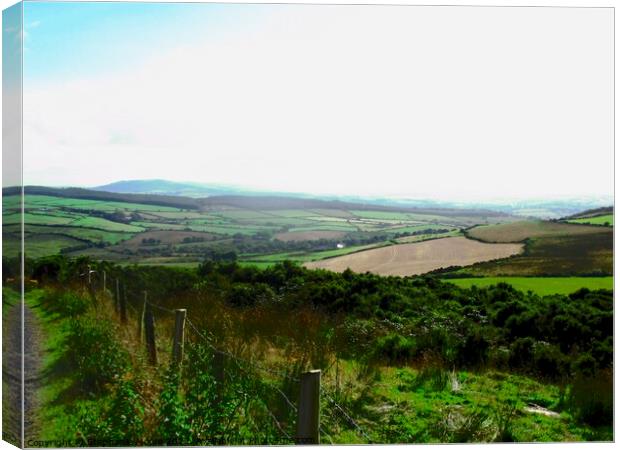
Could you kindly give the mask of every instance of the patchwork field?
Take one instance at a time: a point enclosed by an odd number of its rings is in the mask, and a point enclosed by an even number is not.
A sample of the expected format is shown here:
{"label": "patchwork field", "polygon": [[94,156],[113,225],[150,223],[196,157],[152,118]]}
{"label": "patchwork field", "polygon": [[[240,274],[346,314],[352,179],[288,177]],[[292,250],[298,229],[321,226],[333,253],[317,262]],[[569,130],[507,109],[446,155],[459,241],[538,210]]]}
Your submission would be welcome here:
{"label": "patchwork field", "polygon": [[467,266],[478,262],[505,258],[520,253],[523,248],[523,244],[487,244],[461,237],[442,238],[423,242],[390,246],[382,248],[369,250],[348,255],[305,264],[309,268],[321,268],[341,272],[348,268],[355,272],[361,273],[370,272],[383,275],[397,275],[404,276],[422,274],[433,270],[455,266]]}
{"label": "patchwork field", "polygon": [[338,231],[322,231],[292,231],[283,233],[279,233],[274,236],[275,239],[286,242],[291,241],[303,241],[325,239],[340,239],[346,236],[346,232]]}
{"label": "patchwork field", "polygon": [[[242,197],[195,199],[176,198],[143,195],[139,197],[147,202],[143,204],[135,201],[118,201],[123,195],[113,194],[109,200],[103,192],[93,193],[94,198],[82,198],[92,195],[86,190],[79,190],[80,198],[66,197],[64,191],[37,187],[36,194],[26,194],[24,219],[27,234],[26,253],[41,256],[62,252],[69,256],[88,256],[120,262],[137,263],[156,261],[187,264],[200,262],[206,258],[233,259],[251,264],[270,264],[287,259],[304,262],[341,255],[390,244],[419,241],[457,235],[476,217],[476,223],[511,220],[509,216],[486,212],[478,217],[474,211],[448,210],[394,210],[386,207],[343,203],[339,202],[291,199]],[[22,217],[19,213],[20,199],[17,195],[3,195],[3,233],[13,254],[18,247],[11,242],[18,238]],[[48,191],[63,193],[59,196],[45,195]],[[162,198],[164,205],[155,204]],[[188,207],[173,207],[177,203]]]}

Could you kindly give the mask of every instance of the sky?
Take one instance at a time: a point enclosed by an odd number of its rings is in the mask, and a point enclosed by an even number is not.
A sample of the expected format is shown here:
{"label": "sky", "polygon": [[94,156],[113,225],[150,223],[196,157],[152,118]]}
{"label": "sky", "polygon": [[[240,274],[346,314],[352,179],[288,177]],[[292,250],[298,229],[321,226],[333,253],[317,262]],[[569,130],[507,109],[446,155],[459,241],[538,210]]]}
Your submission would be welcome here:
{"label": "sky", "polygon": [[99,3],[24,3],[24,183],[57,186],[94,186],[120,180],[158,178],[320,194],[365,195],[462,200],[613,195],[613,13],[612,9],[370,6]]}

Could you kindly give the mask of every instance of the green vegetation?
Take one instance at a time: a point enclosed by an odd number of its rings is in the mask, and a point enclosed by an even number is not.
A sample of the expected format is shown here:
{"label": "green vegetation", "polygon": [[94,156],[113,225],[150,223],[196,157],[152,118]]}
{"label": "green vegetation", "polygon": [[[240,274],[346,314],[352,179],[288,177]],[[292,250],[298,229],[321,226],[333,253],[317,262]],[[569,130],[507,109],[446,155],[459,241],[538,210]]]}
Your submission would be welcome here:
{"label": "green vegetation", "polygon": [[[25,215],[28,252],[37,257],[61,253],[71,256],[89,255],[100,259],[130,263],[152,262],[156,259],[172,263],[197,263],[220,254],[236,254],[235,258],[254,263],[267,263],[288,258],[303,262],[340,255],[409,237],[416,240],[429,239],[460,231],[453,226],[437,225],[435,212],[431,215],[409,213],[379,210],[351,211],[333,206],[328,202],[299,200],[254,198],[230,198],[230,204],[216,202],[201,209],[199,200],[180,197],[178,202],[186,202],[192,209],[184,209],[168,206],[174,198],[144,195],[132,196],[83,190],[61,190],[50,188],[31,188],[25,197]],[[6,194],[3,198],[3,232],[8,243],[7,248],[16,254],[18,250],[20,196]],[[203,234],[187,242],[169,235],[164,238],[149,235],[155,231],[163,233],[178,232],[179,236],[191,232]],[[143,199],[148,203],[141,204],[128,201],[135,198]],[[298,204],[300,209],[287,208]],[[143,246],[135,243],[148,240]],[[288,207],[278,207],[279,202]],[[449,215],[455,211],[446,210]]]}
{"label": "green vegetation", "polygon": [[522,221],[507,224],[479,226],[464,231],[467,237],[487,242],[525,242],[525,251],[520,255],[502,260],[476,264],[467,268],[443,271],[447,272],[456,271],[460,275],[500,277],[539,276],[596,276],[611,275],[613,271],[613,229],[606,227],[597,227],[586,225],[539,221]]}
{"label": "green vegetation", "polygon": [[604,289],[613,290],[613,277],[486,277],[482,278],[458,278],[444,280],[463,288],[469,288],[472,286],[482,288],[496,285],[500,283],[505,283],[520,291],[524,292],[531,291],[540,296],[559,294],[567,295],[575,292],[582,288],[593,290]]}
{"label": "green vegetation", "polygon": [[613,214],[608,215],[604,215],[591,217],[572,219],[567,221],[570,223],[587,224],[593,225],[612,226],[614,225],[614,218]]}
{"label": "green vegetation", "polygon": [[105,219],[97,217],[83,217],[78,219],[70,224],[77,227],[84,227],[102,229],[108,231],[132,232],[134,233],[144,231],[144,229],[136,226],[123,223],[115,222]]}
{"label": "green vegetation", "polygon": [[601,276],[613,274],[613,229],[600,227],[601,233],[542,237],[527,241],[524,253],[504,260],[480,263],[458,270],[458,274],[478,276]]}
{"label": "green vegetation", "polygon": [[[519,291],[504,283],[489,287],[464,289],[429,277],[402,278],[308,270],[290,263],[281,263],[262,270],[233,263],[205,263],[197,269],[125,266],[56,257],[27,262],[27,276],[36,279],[43,289],[29,292],[27,301],[40,315],[48,338],[45,371],[52,378],[44,383],[41,417],[47,420],[41,438],[113,439],[136,444],[285,444],[294,433],[295,414],[284,397],[296,400],[299,372],[309,368],[322,369],[322,441],[340,443],[369,443],[612,440],[613,293],[609,290],[580,290],[569,295],[544,296]],[[146,289],[151,302],[166,309],[185,307],[196,330],[209,336],[208,341],[188,327],[187,353],[181,375],[167,371],[173,317],[160,308],[155,311],[161,360],[157,368],[149,367],[133,327]],[[126,285],[131,325],[123,328],[116,319],[110,294],[100,291],[101,278],[95,278],[96,300],[86,294],[81,276],[87,264]],[[4,259],[4,278],[9,277],[17,262]],[[362,433],[334,405],[334,401],[354,418]],[[214,348],[224,348],[232,357],[219,358]]]}

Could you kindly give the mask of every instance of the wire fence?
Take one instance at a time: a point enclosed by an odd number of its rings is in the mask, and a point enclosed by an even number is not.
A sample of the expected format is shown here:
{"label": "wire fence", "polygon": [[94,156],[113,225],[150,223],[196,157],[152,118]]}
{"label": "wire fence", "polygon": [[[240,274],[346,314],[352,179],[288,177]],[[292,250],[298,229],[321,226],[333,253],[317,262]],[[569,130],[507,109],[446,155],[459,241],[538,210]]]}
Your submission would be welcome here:
{"label": "wire fence", "polygon": [[[243,358],[217,346],[213,335],[209,337],[209,332],[199,328],[190,317],[186,315],[185,320],[187,328],[197,341],[205,343],[212,352],[226,357],[233,361],[241,372],[249,373],[250,369],[260,372],[271,377],[276,377],[276,381],[286,381],[300,384],[300,379],[288,373],[277,370],[257,361]],[[321,395],[345,420],[367,443],[374,443],[369,435],[344,407],[326,392],[322,391]],[[127,293],[123,288],[121,296],[124,300],[124,304],[139,321],[143,320],[146,309],[150,308],[169,315],[173,317],[177,315],[177,311],[149,301],[145,291],[142,312],[130,302],[127,301]],[[263,385],[273,389],[282,399],[290,412],[297,415],[299,411],[294,402],[274,383],[263,383]],[[286,431],[271,409],[265,404],[265,409],[283,438],[296,443],[298,439]],[[326,430],[324,424],[318,423],[320,435],[331,444],[335,444],[332,438]],[[89,275],[97,275],[98,272],[90,269],[86,272],[79,275],[91,290],[93,285],[88,286]],[[115,302],[115,309],[118,310],[121,299],[117,298],[118,291],[109,291]],[[143,324],[139,326],[144,329]]]}

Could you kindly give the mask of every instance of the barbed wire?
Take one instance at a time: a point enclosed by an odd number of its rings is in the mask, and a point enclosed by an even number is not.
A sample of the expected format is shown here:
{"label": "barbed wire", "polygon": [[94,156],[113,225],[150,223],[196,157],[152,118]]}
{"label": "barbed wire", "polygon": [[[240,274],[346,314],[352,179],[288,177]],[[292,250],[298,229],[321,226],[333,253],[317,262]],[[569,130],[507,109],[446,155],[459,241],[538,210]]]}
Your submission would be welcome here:
{"label": "barbed wire", "polygon": [[169,309],[153,303],[147,300],[146,304],[147,303],[150,306],[154,307],[156,309],[172,314],[176,314],[176,311]]}
{"label": "barbed wire", "polygon": [[368,435],[354,419],[330,396],[328,394],[324,394],[327,399],[336,407],[347,420],[361,435],[371,443],[372,443],[372,439]]}
{"label": "barbed wire", "polygon": [[330,445],[334,445],[334,443],[330,435],[325,431],[321,425],[319,425],[319,431],[329,440],[330,444]]}
{"label": "barbed wire", "polygon": [[293,377],[286,373],[281,372],[270,368],[261,364],[256,361],[250,361],[243,358],[237,356],[227,351],[221,349],[212,344],[212,341],[203,334],[198,329],[188,317],[187,322],[192,329],[197,333],[199,337],[206,341],[210,348],[214,351],[223,355],[228,356],[234,360],[244,363],[259,369],[272,375],[280,377],[287,379],[291,381],[299,382],[299,379]]}
{"label": "barbed wire", "polygon": [[269,414],[272,418],[280,432],[285,435],[286,438],[292,441],[294,441],[294,439],[284,430],[279,422],[275,416],[267,406],[265,404],[265,408]]}
{"label": "barbed wire", "polygon": [[[242,363],[276,376],[295,382],[301,381],[287,373],[280,372],[265,366],[255,361],[250,361],[240,357],[232,353],[217,347],[213,344],[213,338],[200,331],[196,325],[187,316],[186,320],[189,328],[211,348],[215,352],[230,357],[242,371],[248,371],[240,364]],[[360,434],[370,443],[372,443],[372,439],[341,405],[339,405],[329,394],[323,393],[328,400],[345,418],[356,430]],[[276,390],[286,402],[287,406],[297,413],[298,409],[282,390],[276,386],[268,383],[264,383]],[[267,411],[274,421],[277,427],[284,436],[289,440],[293,440],[289,434],[284,430],[275,416],[265,404]],[[176,315],[175,311],[153,303],[147,300],[145,303],[150,306],[163,312]],[[334,444],[332,438],[319,423],[319,430],[329,441],[332,446]],[[135,313],[139,313],[135,307],[130,303],[126,301],[126,305]],[[224,289],[212,287],[211,290],[225,293]],[[282,292],[277,297],[283,297]]]}

